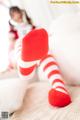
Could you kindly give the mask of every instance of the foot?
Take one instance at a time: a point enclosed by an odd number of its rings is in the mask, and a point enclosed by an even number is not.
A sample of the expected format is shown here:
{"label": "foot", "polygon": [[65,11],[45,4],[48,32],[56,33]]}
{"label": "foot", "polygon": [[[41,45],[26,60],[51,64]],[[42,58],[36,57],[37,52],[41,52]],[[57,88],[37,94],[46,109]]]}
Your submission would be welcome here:
{"label": "foot", "polygon": [[49,103],[53,106],[59,107],[63,107],[66,106],[71,103],[71,99],[68,93],[69,92],[61,92],[55,89],[51,89],[49,92],[48,99],[49,99]]}

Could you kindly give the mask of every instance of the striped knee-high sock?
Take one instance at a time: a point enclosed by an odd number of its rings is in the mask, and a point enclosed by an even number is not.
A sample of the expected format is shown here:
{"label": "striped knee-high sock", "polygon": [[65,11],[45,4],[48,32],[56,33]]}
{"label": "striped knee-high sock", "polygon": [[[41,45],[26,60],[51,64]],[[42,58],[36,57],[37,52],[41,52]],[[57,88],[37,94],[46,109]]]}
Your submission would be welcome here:
{"label": "striped knee-high sock", "polygon": [[33,73],[35,73],[35,70],[38,63],[37,63],[42,57],[43,56],[48,52],[48,36],[47,32],[43,29],[37,29],[33,30],[24,36],[24,38],[20,40],[19,41],[17,45],[17,48],[16,53],[18,57],[17,64],[18,62],[19,74],[19,75],[28,79],[29,75],[31,76],[31,73],[32,75],[33,76],[32,72]]}
{"label": "striped knee-high sock", "polygon": [[32,62],[26,61],[22,58],[25,58],[26,54],[24,50],[24,53],[22,53],[23,47],[22,49],[22,44],[23,44],[25,43],[21,41],[23,40],[19,40],[16,42],[15,49],[16,59],[17,63],[18,73],[20,78],[24,80],[26,80],[30,79],[34,76],[36,69],[36,61],[30,61]]}
{"label": "striped knee-high sock", "polygon": [[53,56],[49,55],[45,56],[40,62],[40,68],[42,72],[44,72],[45,75],[50,83],[51,83],[52,87],[50,91],[49,90],[48,100],[49,98],[49,103],[54,106],[61,107],[68,105],[71,101],[71,99],[66,89],[63,81],[62,76],[61,74],[57,63]]}

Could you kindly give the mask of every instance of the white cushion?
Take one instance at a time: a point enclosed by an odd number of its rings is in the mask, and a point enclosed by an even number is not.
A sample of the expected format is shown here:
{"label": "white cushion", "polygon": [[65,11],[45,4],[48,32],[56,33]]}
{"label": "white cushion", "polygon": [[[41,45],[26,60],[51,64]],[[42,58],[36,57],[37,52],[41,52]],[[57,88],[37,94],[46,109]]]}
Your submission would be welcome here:
{"label": "white cushion", "polygon": [[69,13],[71,14],[66,14],[58,18],[57,20],[53,21],[52,25],[51,25],[49,42],[50,44],[50,48],[59,64],[60,67],[65,80],[68,82],[66,83],[73,84],[80,84],[80,14],[78,13]]}
{"label": "white cushion", "polygon": [[7,112],[11,113],[16,111],[17,110],[22,106],[25,94],[26,93],[29,86],[30,82],[33,82],[35,80],[35,82],[37,78],[36,74],[35,77],[34,75],[35,79],[33,78],[34,79],[26,80],[20,79],[18,75],[16,70],[11,70],[13,71],[9,71],[2,74],[0,74],[0,115],[2,111],[3,113],[4,111]]}

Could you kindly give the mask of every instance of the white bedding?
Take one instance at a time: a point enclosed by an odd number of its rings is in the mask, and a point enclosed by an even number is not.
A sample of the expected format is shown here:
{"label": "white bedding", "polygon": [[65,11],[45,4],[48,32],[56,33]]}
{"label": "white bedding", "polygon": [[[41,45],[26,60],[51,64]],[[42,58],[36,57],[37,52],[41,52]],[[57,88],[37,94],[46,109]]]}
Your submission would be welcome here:
{"label": "white bedding", "polygon": [[[68,86],[70,94],[71,94],[72,99],[72,103],[66,107],[62,108],[59,108],[51,107],[48,102],[47,97],[49,88],[50,88],[48,83],[46,82],[41,82],[37,81],[39,82],[34,82],[29,85],[29,88],[26,94],[25,95],[22,107],[14,113],[14,114],[11,118],[11,120],[80,120],[80,86],[74,86],[72,87],[73,86]],[[16,78],[18,77],[16,73],[16,71],[12,71],[11,73],[8,72],[4,74],[0,75],[0,78],[9,78],[7,77],[11,78],[9,79]]]}
{"label": "white bedding", "polygon": [[54,106],[54,108],[50,106],[47,99],[47,95],[49,88],[48,83],[46,82],[35,82],[37,83],[33,83],[28,91],[28,92],[25,97],[23,105],[20,110],[17,111],[12,118],[12,120],[80,120],[80,87],[74,87],[68,86],[70,94],[71,94],[72,99],[72,103],[66,107],[62,108],[55,108]]}

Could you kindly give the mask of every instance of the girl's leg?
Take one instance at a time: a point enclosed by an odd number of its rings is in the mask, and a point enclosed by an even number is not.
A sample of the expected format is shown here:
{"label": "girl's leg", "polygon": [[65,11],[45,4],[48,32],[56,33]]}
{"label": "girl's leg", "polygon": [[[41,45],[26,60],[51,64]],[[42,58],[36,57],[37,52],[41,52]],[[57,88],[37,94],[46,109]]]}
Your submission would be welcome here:
{"label": "girl's leg", "polygon": [[[17,41],[17,43],[16,43],[15,51],[16,51],[16,61],[17,61],[18,73],[21,79],[28,81],[28,79],[30,79],[33,78],[33,76],[35,75],[35,71],[36,71],[36,66],[38,66],[36,65],[36,61],[27,61],[27,60],[24,60],[26,57],[27,55],[25,50],[24,47],[21,46],[24,46],[25,43],[24,43],[24,41],[21,40]],[[26,43],[27,44],[27,43]],[[24,59],[23,59],[24,58]]]}
{"label": "girl's leg", "polygon": [[55,59],[52,55],[46,55],[40,62],[39,70],[40,68],[40,70],[38,71],[43,72],[39,74],[44,74],[46,78],[47,80],[48,78],[48,80],[52,86],[51,90],[49,91],[48,100],[49,98],[49,103],[53,106],[62,107],[68,105],[71,101],[71,99],[67,90],[66,89],[65,85],[63,81],[62,74],[61,76],[60,70],[57,63]]}
{"label": "girl's leg", "polygon": [[28,79],[28,78],[30,79],[33,75],[35,71],[35,67],[36,68],[39,61],[42,57],[43,56],[48,52],[48,37],[47,32],[43,29],[37,29],[33,30],[26,35],[25,35],[23,39],[19,40],[21,39],[19,39],[16,45],[16,54],[17,58],[16,56],[18,67],[20,77]]}

